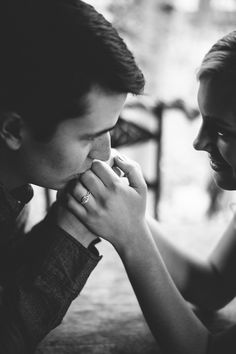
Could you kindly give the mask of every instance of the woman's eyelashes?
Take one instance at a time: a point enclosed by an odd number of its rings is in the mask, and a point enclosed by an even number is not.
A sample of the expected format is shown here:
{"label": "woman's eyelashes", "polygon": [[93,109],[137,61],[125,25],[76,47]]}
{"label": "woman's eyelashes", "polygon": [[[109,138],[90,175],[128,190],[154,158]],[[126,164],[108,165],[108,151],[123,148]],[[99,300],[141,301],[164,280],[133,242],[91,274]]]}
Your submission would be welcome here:
{"label": "woman's eyelashes", "polygon": [[216,132],[217,136],[221,138],[225,138],[229,136],[230,135],[229,132],[228,132],[223,129],[217,129],[216,127]]}
{"label": "woman's eyelashes", "polygon": [[90,135],[92,136],[88,136],[87,139],[89,141],[94,141],[96,137],[97,136]]}
{"label": "woman's eyelashes", "polygon": [[230,131],[214,120],[213,119],[208,117],[209,116],[204,116],[203,119],[203,125],[208,132],[209,135],[216,139],[218,138],[225,139],[231,136],[236,138],[236,132],[234,133],[231,131]]}
{"label": "woman's eyelashes", "polygon": [[218,127],[216,127],[215,130],[216,137],[218,137],[218,138],[223,140],[230,139],[235,139],[236,142],[236,132],[232,131],[230,131],[227,129],[222,128]]}

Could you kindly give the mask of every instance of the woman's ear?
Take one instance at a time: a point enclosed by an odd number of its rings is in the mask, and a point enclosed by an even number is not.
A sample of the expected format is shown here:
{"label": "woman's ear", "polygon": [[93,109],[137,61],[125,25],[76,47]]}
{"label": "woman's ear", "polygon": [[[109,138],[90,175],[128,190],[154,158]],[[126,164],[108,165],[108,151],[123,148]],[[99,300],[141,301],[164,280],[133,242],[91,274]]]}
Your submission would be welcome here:
{"label": "woman's ear", "polygon": [[12,150],[17,150],[20,148],[22,140],[21,132],[22,134],[23,121],[21,117],[17,114],[13,112],[3,112],[5,113],[0,113],[0,137],[2,141],[5,145],[6,146]]}

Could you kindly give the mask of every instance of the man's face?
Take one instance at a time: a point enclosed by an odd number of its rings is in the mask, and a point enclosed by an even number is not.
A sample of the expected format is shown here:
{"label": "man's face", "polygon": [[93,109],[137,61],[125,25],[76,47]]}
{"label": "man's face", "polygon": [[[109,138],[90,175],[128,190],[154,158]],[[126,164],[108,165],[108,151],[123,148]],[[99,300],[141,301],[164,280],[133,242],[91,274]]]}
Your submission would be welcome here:
{"label": "man's face", "polygon": [[87,97],[89,112],[81,117],[69,119],[65,120],[59,124],[55,133],[49,142],[42,142],[35,140],[29,129],[25,128],[22,135],[23,137],[21,146],[18,152],[18,164],[20,171],[18,171],[26,182],[57,190],[62,188],[71,180],[77,177],[82,173],[89,169],[94,159],[107,160],[110,155],[110,136],[109,132],[115,125],[126,98],[126,94],[109,94],[96,87],[91,90]]}
{"label": "man's face", "polygon": [[236,108],[233,93],[233,89],[227,82],[216,79],[205,78],[201,80],[198,95],[199,108],[202,115],[203,122],[198,135],[194,143],[194,147],[198,150],[203,150],[209,152],[210,164],[214,172],[214,178],[216,182],[221,188],[229,190],[236,189]]}

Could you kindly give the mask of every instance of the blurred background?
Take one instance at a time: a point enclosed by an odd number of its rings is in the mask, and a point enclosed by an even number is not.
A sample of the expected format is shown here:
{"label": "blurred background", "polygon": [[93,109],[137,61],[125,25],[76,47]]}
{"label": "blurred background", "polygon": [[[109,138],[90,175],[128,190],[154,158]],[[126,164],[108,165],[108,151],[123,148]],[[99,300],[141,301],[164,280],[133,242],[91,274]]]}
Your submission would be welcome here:
{"label": "blurred background", "polygon": [[[206,153],[195,151],[192,146],[193,141],[198,131],[201,120],[197,108],[197,94],[198,84],[195,76],[204,55],[215,41],[236,27],[236,0],[86,0],[91,4],[109,20],[113,23],[134,54],[139,65],[143,71],[146,79],[146,87],[143,97],[137,98],[130,97],[122,115],[126,120],[136,123],[150,133],[156,132],[156,138],[144,137],[134,126],[133,139],[144,141],[128,145],[116,141],[116,147],[122,152],[137,160],[141,165],[146,178],[153,186],[150,190],[148,202],[148,211],[160,220],[169,237],[182,247],[203,256],[207,254],[221,235],[233,213],[235,197],[235,192],[223,192],[217,188],[212,181],[211,173]],[[32,215],[32,223],[45,212],[39,212],[39,206],[43,203],[39,188],[35,186],[35,192],[38,197],[31,205]]]}

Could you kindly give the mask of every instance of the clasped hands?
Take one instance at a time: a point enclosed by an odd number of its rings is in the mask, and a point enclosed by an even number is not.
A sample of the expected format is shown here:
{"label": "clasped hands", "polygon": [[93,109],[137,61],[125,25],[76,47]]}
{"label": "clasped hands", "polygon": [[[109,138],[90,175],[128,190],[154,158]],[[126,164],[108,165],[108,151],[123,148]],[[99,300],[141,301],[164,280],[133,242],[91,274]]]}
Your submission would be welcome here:
{"label": "clasped hands", "polygon": [[[112,169],[106,162],[98,160],[94,160],[91,169],[82,174],[78,180],[73,180],[59,195],[59,200],[63,206],[63,210],[59,213],[58,218],[59,226],[65,229],[66,223],[66,232],[73,233],[82,238],[83,244],[88,243],[98,236],[103,238],[112,243],[114,247],[118,249],[126,245],[134,235],[136,230],[145,222],[147,187],[145,182],[139,165],[135,162],[118,155],[114,157],[114,165]],[[123,172],[125,177],[120,177],[114,172],[117,168]]]}

